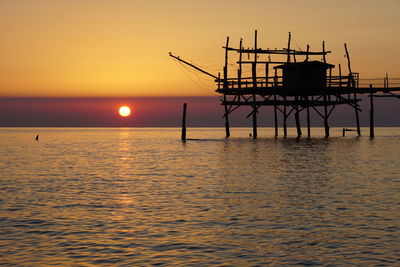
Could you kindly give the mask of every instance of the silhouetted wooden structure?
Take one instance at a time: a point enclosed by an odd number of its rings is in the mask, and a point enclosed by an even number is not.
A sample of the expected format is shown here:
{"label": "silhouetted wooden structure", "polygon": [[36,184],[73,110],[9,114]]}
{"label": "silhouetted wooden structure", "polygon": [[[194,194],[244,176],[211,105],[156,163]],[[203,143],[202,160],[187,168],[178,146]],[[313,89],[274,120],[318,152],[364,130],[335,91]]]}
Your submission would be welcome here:
{"label": "silhouetted wooden structure", "polygon": [[[224,47],[225,53],[225,62],[222,74],[214,75],[170,53],[170,56],[184,63],[197,70],[214,78],[217,84],[216,92],[221,93],[221,103],[224,107],[226,137],[230,137],[229,117],[232,112],[242,106],[250,106],[252,109],[248,117],[252,117],[253,125],[252,137],[257,139],[257,116],[261,106],[273,106],[274,117],[275,136],[278,136],[278,113],[282,114],[283,135],[287,137],[287,120],[290,115],[294,115],[298,138],[302,135],[299,112],[306,112],[307,128],[307,137],[311,136],[310,123],[310,112],[313,111],[322,118],[325,130],[325,138],[330,136],[329,118],[337,105],[348,105],[354,110],[355,122],[357,134],[361,135],[359,115],[360,110],[358,94],[369,94],[371,107],[370,114],[370,137],[374,136],[374,122],[373,97],[400,97],[392,92],[400,91],[400,87],[393,87],[389,88],[387,75],[383,87],[359,87],[359,74],[352,71],[349,53],[346,44],[344,44],[348,70],[347,74],[342,74],[341,65],[338,65],[337,75],[333,75],[333,70],[335,66],[326,62],[326,57],[331,51],[325,51],[325,42],[322,42],[322,51],[311,51],[308,44],[305,51],[291,48],[291,36],[290,32],[286,49],[263,49],[258,47],[257,38],[257,31],[255,31],[254,48],[244,48],[242,38],[238,48],[231,47],[228,36]],[[236,54],[236,71],[234,77],[228,76],[229,60],[231,53]],[[271,56],[281,57],[281,60],[271,60]],[[311,60],[311,57],[320,57],[320,60]],[[267,60],[259,60],[264,56]],[[243,75],[247,71],[248,75]]]}

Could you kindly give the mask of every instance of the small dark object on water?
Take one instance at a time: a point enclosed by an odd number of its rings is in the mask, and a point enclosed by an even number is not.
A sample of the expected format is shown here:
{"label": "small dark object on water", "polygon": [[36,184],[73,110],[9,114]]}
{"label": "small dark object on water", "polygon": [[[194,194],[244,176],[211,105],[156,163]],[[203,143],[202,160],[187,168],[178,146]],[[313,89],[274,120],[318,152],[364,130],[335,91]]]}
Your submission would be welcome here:
{"label": "small dark object on water", "polygon": [[354,129],[344,128],[342,130],[342,136],[345,137],[345,132],[348,131],[358,131]]}
{"label": "small dark object on water", "polygon": [[39,134],[37,135],[36,136],[35,140],[38,141],[39,141]]}
{"label": "small dark object on water", "polygon": [[252,137],[252,133],[249,133],[249,137]]}

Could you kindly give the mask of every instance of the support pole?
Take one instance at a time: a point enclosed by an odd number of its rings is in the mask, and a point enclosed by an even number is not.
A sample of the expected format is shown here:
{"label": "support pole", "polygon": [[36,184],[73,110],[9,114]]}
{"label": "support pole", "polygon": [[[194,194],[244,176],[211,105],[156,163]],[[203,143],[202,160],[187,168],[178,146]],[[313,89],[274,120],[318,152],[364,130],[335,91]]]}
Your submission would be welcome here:
{"label": "support pole", "polygon": [[325,138],[328,138],[330,135],[329,131],[328,118],[327,97],[328,96],[324,95],[324,122],[325,134]]}
{"label": "support pole", "polygon": [[[299,114],[299,110],[298,105],[296,105],[295,110],[295,118],[297,133],[297,137],[300,138],[302,134],[301,130],[300,121]],[[298,100],[298,97],[296,97],[296,100]]]}
{"label": "support pole", "polygon": [[[370,95],[370,138],[374,138],[374,109],[373,96],[373,92],[371,92]],[[371,90],[372,89],[372,85],[370,85]]]}
{"label": "support pole", "polygon": [[[228,108],[226,104],[224,104],[225,118],[225,126],[226,134],[226,138],[229,138],[230,137],[230,133],[229,118],[229,113]],[[226,101],[226,95],[224,93],[223,99],[225,103]]]}
{"label": "support pole", "polygon": [[310,118],[309,103],[308,104],[309,100],[309,97],[307,97],[307,106],[306,110],[307,116],[307,137],[309,138],[311,136],[310,125]]}
{"label": "support pole", "polygon": [[187,103],[184,103],[183,105],[183,109],[182,126],[182,130],[181,139],[184,143],[186,140],[186,115]]}
{"label": "support pole", "polygon": [[284,103],[285,101],[283,108],[283,123],[284,137],[288,136],[287,135],[287,112],[286,101],[286,97],[284,97]]}
{"label": "support pole", "polygon": [[274,118],[275,134],[274,136],[277,137],[278,135],[278,124],[277,111],[277,107],[276,103],[277,99],[276,94],[274,94]]}
{"label": "support pole", "polygon": [[[356,102],[354,106],[355,111],[356,119],[357,132],[358,136],[361,136],[361,132],[360,125],[359,117],[358,108],[357,110],[358,105]],[[358,99],[357,98],[357,97],[356,93],[353,94],[354,100]]]}
{"label": "support pole", "polygon": [[257,137],[257,110],[255,105],[253,108],[253,139],[256,139]]}

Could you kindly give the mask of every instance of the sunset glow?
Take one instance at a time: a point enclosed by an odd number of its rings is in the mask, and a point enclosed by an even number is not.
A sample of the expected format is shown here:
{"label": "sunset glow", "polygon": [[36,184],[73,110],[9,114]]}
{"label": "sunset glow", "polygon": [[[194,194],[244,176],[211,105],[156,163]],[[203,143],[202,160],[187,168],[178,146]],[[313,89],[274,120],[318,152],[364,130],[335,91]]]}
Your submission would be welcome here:
{"label": "sunset glow", "polygon": [[[326,40],[326,49],[334,51],[328,57],[329,62],[336,65],[341,63],[343,72],[347,71],[343,48],[344,41],[349,45],[353,71],[360,72],[363,77],[382,77],[387,72],[393,77],[399,77],[400,41],[397,35],[400,18],[397,13],[400,7],[400,1],[392,0],[376,2],[371,0],[359,1],[337,0],[335,4],[325,1],[268,1],[255,1],[250,5],[245,0],[234,4],[226,1],[215,1],[205,0],[200,3],[189,1],[70,1],[64,0],[22,1],[0,0],[0,59],[0,97],[132,97],[181,96],[213,96],[216,88],[212,78],[200,73],[186,75],[187,70],[169,57],[167,52],[172,52],[216,75],[223,71],[224,57],[223,46],[228,35],[232,46],[238,46],[241,37],[246,47],[253,47],[254,29],[259,31],[259,45],[263,48],[281,48],[286,45],[288,31],[293,33],[293,47],[305,50],[308,43],[313,51],[321,49],[321,41]],[[229,68],[229,72],[237,72],[235,68]],[[267,60],[261,56],[259,60]]]}

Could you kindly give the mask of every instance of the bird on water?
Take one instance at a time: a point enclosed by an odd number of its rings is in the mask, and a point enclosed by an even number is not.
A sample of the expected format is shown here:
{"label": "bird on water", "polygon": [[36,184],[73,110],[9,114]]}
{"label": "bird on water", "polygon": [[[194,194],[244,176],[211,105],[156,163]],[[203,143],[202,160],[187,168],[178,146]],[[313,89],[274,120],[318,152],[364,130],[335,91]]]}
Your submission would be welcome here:
{"label": "bird on water", "polygon": [[39,134],[37,134],[35,140],[38,141],[39,141]]}

